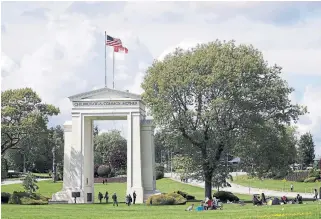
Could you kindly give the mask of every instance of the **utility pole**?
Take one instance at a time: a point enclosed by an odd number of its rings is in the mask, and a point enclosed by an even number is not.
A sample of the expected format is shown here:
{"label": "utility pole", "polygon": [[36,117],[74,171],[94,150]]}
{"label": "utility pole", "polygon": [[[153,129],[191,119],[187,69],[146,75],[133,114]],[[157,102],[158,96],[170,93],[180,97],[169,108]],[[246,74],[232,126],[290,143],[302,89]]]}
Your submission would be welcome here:
{"label": "utility pole", "polygon": [[57,178],[56,177],[56,148],[55,150],[56,146],[55,144],[52,149],[53,160],[52,169],[52,179],[55,184]]}
{"label": "utility pole", "polygon": [[58,145],[59,141],[59,140],[54,134],[55,140],[55,142],[52,149],[53,160],[52,173],[52,177],[54,184],[57,180],[57,170],[56,155],[56,149]]}

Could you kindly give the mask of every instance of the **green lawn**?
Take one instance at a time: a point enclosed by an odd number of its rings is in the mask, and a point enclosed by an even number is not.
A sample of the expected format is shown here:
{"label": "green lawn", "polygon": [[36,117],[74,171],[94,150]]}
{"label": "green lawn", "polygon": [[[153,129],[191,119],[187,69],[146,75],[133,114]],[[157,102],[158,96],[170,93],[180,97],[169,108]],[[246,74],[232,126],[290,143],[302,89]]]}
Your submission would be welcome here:
{"label": "green lawn", "polygon": [[267,189],[278,191],[284,191],[289,192],[290,190],[290,185],[293,184],[294,190],[294,192],[313,193],[314,188],[320,188],[321,186],[321,182],[309,183],[299,182],[287,181],[285,182],[281,180],[276,180],[268,179],[262,180],[255,178],[251,179],[246,176],[238,176],[240,177],[235,177],[233,183],[234,183],[248,187],[249,185],[254,188],[258,188]]}
{"label": "green lawn", "polygon": [[134,219],[138,218],[155,219],[165,219],[169,218],[182,219],[209,218],[232,219],[268,218],[301,219],[316,219],[320,218],[321,204],[311,203],[304,205],[300,205],[266,206],[256,207],[250,204],[243,206],[231,204],[224,206],[224,210],[197,212],[187,212],[183,210],[187,207],[185,206],[159,206],[133,205],[129,207],[124,204],[120,204],[119,207],[113,207],[112,204],[95,204],[91,205],[81,204],[75,205],[71,204],[67,205],[46,205],[40,206],[6,205],[2,205],[2,219],[31,219],[38,218],[47,219],[51,218],[60,219],[74,219],[105,218],[122,219],[127,218]]}
{"label": "green lawn", "polygon": [[[174,181],[167,178],[163,178],[165,179],[157,180],[157,189],[161,191],[166,193],[173,192],[179,190],[183,191],[195,196],[197,200],[204,199],[204,189],[194,186],[189,185]],[[95,184],[95,195],[96,193],[95,201],[98,201],[98,192],[102,192],[103,194],[107,191],[110,193],[116,192],[118,195],[120,201],[124,201],[126,194],[126,183],[109,183],[107,184]],[[47,181],[42,181],[38,182],[39,189],[38,192],[43,195],[49,197],[54,193],[60,191],[62,188],[62,182],[53,183],[53,182],[49,180]],[[14,184],[10,185],[1,186],[2,192],[7,192],[12,193],[15,191],[24,191],[22,184]],[[247,195],[240,194],[236,194],[240,199],[245,200],[251,200],[251,196]]]}
{"label": "green lawn", "polygon": [[[227,219],[231,218],[235,219],[240,218],[248,219],[253,218],[273,218],[278,217],[290,219],[295,218],[309,219],[320,218],[321,204],[309,202],[307,204],[301,205],[266,206],[256,207],[251,204],[243,206],[236,204],[225,204],[223,210],[200,212],[185,212],[184,209],[188,206],[155,206],[137,205],[128,207],[124,204],[120,204],[119,207],[114,207],[110,204],[81,204],[75,205],[71,204],[65,205],[51,205],[33,206],[13,205],[5,204],[1,206],[2,212],[2,218],[11,219],[16,219],[21,218],[25,219],[44,218],[55,218],[59,219],[64,218],[74,218],[78,219],[87,218],[99,218],[106,217],[115,219],[120,218],[122,219],[127,218],[146,218],[150,219],[157,218],[182,218],[186,219],[191,218],[218,218]],[[168,179],[162,179],[157,181],[157,188],[163,192],[171,192],[181,190],[196,196],[197,199],[202,199],[204,196],[204,189],[197,187],[184,184]],[[111,183],[106,185],[100,184],[95,184],[95,193],[99,192],[117,192],[119,197],[119,201],[124,201],[126,187],[126,183]],[[47,181],[42,181],[37,184],[40,186],[39,193],[50,197],[52,193],[59,191],[62,186],[62,182],[54,183]],[[10,192],[23,190],[21,184],[1,186],[2,192]],[[249,199],[249,196],[245,195],[239,198]]]}

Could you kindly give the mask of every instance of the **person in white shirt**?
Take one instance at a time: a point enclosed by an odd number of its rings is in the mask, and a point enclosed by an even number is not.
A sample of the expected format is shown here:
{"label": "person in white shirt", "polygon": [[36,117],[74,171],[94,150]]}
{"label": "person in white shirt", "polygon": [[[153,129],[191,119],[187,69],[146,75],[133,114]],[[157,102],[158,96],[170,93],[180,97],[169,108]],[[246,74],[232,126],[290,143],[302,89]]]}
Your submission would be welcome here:
{"label": "person in white shirt", "polygon": [[194,204],[193,204],[186,209],[184,210],[187,211],[192,211],[193,210]]}

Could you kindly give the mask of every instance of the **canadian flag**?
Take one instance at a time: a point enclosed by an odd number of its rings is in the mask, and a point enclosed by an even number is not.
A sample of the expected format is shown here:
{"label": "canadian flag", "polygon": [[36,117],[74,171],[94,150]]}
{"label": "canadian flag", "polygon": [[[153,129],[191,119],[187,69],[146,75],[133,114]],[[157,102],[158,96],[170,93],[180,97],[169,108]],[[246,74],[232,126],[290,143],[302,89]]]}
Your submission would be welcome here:
{"label": "canadian flag", "polygon": [[128,53],[128,49],[126,47],[120,46],[114,46],[114,52],[123,52],[127,54]]}

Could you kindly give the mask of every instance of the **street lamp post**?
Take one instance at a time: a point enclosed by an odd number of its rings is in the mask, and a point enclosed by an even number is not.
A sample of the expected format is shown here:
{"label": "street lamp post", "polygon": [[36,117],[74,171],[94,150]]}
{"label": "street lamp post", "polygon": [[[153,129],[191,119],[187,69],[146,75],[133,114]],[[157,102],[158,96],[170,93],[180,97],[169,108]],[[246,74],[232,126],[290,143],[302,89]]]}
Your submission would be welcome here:
{"label": "street lamp post", "polygon": [[56,155],[56,151],[59,144],[59,140],[60,140],[59,138],[55,138],[55,142],[52,149],[53,161],[52,168],[53,182],[56,182],[57,180],[57,170]]}

